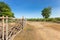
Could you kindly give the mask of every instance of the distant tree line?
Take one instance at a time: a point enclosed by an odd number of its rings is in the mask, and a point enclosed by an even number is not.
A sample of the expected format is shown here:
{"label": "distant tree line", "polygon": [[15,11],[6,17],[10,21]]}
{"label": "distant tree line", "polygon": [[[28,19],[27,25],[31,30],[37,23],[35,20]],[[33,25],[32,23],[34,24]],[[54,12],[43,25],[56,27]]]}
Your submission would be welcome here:
{"label": "distant tree line", "polygon": [[52,8],[50,7],[46,7],[48,8],[44,8],[41,12],[43,13],[40,14],[44,17],[42,18],[32,18],[26,19],[29,21],[42,21],[51,22],[55,22],[60,23],[60,18],[49,18],[51,14]]}

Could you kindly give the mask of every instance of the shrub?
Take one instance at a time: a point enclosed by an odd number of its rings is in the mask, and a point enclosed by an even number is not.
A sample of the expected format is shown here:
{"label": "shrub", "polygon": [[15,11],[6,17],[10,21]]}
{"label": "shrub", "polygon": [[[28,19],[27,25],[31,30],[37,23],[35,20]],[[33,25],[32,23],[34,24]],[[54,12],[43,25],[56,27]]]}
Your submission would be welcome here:
{"label": "shrub", "polygon": [[60,18],[31,18],[26,20],[31,21],[41,21],[52,22],[59,22],[60,20]]}

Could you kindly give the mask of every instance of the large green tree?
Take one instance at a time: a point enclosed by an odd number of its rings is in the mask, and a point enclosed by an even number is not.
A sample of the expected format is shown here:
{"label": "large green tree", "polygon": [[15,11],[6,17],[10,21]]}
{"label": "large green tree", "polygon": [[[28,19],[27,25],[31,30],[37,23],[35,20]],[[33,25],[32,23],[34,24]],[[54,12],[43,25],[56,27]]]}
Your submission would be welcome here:
{"label": "large green tree", "polygon": [[48,8],[44,8],[42,11],[41,15],[45,18],[49,18],[51,14],[51,7],[46,7]]}
{"label": "large green tree", "polygon": [[5,16],[14,17],[14,13],[13,13],[8,5],[9,4],[3,3],[5,2],[0,2],[0,17],[3,16]]}

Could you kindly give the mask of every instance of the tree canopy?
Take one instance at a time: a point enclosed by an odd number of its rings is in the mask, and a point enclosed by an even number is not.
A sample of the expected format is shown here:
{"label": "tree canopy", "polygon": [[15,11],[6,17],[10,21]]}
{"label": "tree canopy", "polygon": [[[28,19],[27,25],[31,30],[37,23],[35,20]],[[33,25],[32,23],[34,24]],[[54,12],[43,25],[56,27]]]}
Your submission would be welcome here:
{"label": "tree canopy", "polygon": [[14,17],[14,13],[12,12],[8,4],[4,3],[5,2],[0,2],[0,17],[3,16]]}
{"label": "tree canopy", "polygon": [[42,11],[42,14],[41,15],[45,18],[49,18],[51,14],[51,7],[46,7],[48,8],[44,8]]}

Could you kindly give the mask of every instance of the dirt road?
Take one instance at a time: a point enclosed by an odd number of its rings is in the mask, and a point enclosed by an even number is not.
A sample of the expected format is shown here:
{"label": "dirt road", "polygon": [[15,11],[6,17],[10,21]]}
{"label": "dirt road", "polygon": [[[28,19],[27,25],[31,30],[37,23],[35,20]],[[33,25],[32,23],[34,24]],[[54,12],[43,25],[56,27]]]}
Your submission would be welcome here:
{"label": "dirt road", "polygon": [[60,31],[55,30],[51,28],[45,27],[44,28],[43,24],[41,24],[38,22],[26,22],[29,24],[35,27],[36,29],[36,31],[38,39],[36,40],[60,40]]}

